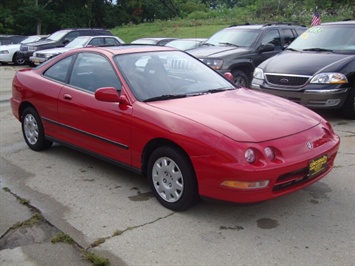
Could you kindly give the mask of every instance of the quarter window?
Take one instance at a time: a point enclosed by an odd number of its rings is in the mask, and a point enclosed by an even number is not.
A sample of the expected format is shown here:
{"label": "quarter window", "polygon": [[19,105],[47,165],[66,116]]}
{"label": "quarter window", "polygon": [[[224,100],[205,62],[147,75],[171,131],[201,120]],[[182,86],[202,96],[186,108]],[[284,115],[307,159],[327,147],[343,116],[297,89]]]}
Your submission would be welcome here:
{"label": "quarter window", "polygon": [[52,66],[48,69],[46,71],[43,75],[46,77],[56,80],[60,82],[65,82],[66,80],[67,75],[69,67],[70,64],[73,58],[73,56],[70,56],[60,61]]}

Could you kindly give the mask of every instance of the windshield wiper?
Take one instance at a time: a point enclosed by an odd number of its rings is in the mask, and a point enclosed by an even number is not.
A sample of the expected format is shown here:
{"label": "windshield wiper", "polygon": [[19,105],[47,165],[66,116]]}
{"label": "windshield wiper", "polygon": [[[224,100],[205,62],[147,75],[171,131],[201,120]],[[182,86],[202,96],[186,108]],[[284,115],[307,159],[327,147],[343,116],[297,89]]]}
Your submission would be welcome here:
{"label": "windshield wiper", "polygon": [[214,44],[210,43],[203,43],[203,46],[216,46]]}
{"label": "windshield wiper", "polygon": [[332,52],[334,51],[330,49],[316,48],[306,48],[308,49],[303,49],[303,51],[311,51],[326,52]]}
{"label": "windshield wiper", "polygon": [[143,102],[148,102],[152,101],[165,100],[181,98],[187,97],[187,95],[185,94],[170,94],[166,95],[162,95],[150,98],[143,100]]}
{"label": "windshield wiper", "polygon": [[285,50],[295,51],[299,51],[299,50],[291,48],[286,48]]}
{"label": "windshield wiper", "polygon": [[231,46],[238,47],[240,46],[232,43],[226,42],[221,42],[219,44]]}

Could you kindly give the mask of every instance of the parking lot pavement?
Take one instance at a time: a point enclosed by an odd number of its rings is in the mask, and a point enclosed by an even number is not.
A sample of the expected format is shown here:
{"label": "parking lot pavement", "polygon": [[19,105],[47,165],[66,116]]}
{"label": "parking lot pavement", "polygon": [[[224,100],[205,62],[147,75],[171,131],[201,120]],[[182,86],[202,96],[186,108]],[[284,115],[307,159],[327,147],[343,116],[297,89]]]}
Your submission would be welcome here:
{"label": "parking lot pavement", "polygon": [[[355,121],[344,120],[331,112],[321,114],[328,119],[341,139],[340,149],[332,172],[322,180],[304,189],[290,195],[258,204],[243,206],[202,201],[191,209],[178,213],[165,209],[153,198],[148,185],[144,178],[57,144],[45,152],[34,152],[27,148],[21,134],[20,124],[12,115],[8,100],[0,102],[0,184],[1,188],[0,223],[1,234],[0,243],[0,263],[7,265],[88,265],[88,260],[83,260],[83,250],[94,253],[99,257],[110,261],[111,265],[296,265],[355,265],[355,228],[353,222],[355,218]],[[18,202],[18,198],[28,200],[30,205],[44,217],[46,222],[31,231],[32,239],[37,239],[38,243],[30,243],[23,241],[21,245],[14,248],[7,248],[1,241],[8,237],[5,233],[13,225],[32,217],[34,211]],[[79,248],[68,244],[53,244],[49,241],[59,230],[74,239]],[[1,91],[11,91],[8,86],[11,75],[0,68]]]}

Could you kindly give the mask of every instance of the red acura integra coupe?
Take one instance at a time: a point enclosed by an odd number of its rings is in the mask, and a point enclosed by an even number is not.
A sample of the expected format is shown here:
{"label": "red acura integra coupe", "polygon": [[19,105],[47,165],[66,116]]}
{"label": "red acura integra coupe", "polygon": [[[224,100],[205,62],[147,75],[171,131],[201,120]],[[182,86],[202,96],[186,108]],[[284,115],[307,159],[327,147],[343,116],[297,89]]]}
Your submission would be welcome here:
{"label": "red acura integra coupe", "polygon": [[168,47],[127,45],[118,47],[92,48],[83,48],[70,51],[52,59],[36,68],[19,70],[13,80],[11,105],[14,116],[21,122],[25,141],[32,150],[39,151],[50,147],[53,141],[93,155],[147,176],[155,197],[164,207],[177,211],[188,209],[200,196],[237,203],[257,202],[267,200],[299,190],[319,180],[331,171],[339,146],[340,139],[334,132],[330,124],[317,114],[297,104],[278,97],[234,86],[227,78],[222,76],[203,63],[182,51]]}

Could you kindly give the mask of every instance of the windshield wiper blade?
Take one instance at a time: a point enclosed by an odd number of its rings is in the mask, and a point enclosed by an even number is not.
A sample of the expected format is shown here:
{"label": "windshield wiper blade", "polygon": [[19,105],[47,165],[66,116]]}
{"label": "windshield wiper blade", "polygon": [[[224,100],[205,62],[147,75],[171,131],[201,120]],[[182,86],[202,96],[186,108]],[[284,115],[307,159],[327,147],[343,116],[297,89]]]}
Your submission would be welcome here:
{"label": "windshield wiper blade", "polygon": [[152,101],[165,100],[181,98],[184,98],[188,96],[185,94],[169,94],[167,95],[162,95],[150,98],[143,100],[143,102],[148,102]]}
{"label": "windshield wiper blade", "polygon": [[311,51],[326,52],[332,52],[334,51],[330,49],[316,48],[306,48],[308,49],[303,49],[303,51]]}
{"label": "windshield wiper blade", "polygon": [[299,50],[291,48],[286,48],[285,50],[295,51],[299,51]]}
{"label": "windshield wiper blade", "polygon": [[231,46],[238,47],[240,46],[232,43],[226,42],[221,42],[219,44]]}
{"label": "windshield wiper blade", "polygon": [[210,43],[203,43],[203,46],[216,46],[214,44]]}
{"label": "windshield wiper blade", "polygon": [[203,92],[204,94],[209,93],[216,93],[228,90],[233,90],[237,88],[234,87],[221,87],[223,88],[211,89]]}

